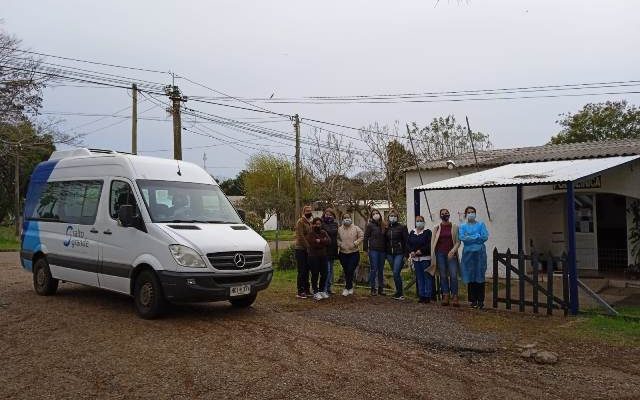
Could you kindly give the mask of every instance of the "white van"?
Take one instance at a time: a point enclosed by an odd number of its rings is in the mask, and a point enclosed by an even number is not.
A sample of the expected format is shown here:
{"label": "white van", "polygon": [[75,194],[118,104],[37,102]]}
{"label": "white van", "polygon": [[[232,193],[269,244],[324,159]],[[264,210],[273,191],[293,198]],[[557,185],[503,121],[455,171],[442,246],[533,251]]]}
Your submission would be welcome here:
{"label": "white van", "polygon": [[258,291],[268,288],[273,273],[270,249],[266,241],[246,225],[211,176],[201,168],[189,162],[131,155],[104,150],[78,149],[54,152],[49,159],[36,167],[31,177],[25,206],[23,232],[21,242],[21,261],[24,268],[33,273],[34,290],[42,296],[56,293],[59,281],[80,283],[133,296],[137,313],[144,318],[154,318],[161,313],[166,302],[216,301],[227,300],[235,307],[248,307],[255,301]]}

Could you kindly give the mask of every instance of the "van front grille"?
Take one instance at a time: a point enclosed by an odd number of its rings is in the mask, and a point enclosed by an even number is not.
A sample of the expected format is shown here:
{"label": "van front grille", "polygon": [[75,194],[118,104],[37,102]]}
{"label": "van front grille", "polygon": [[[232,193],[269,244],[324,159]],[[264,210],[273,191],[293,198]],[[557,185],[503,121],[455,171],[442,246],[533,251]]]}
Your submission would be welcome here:
{"label": "van front grille", "polygon": [[237,252],[220,252],[207,254],[207,257],[213,267],[219,270],[243,270],[258,267],[262,262],[263,252],[257,251],[239,251]]}

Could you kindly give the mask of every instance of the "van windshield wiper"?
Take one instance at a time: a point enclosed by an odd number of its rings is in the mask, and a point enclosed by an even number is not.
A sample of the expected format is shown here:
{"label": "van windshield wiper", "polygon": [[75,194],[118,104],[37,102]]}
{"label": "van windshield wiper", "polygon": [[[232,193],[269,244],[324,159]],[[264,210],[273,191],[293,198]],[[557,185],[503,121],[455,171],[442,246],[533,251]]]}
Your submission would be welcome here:
{"label": "van windshield wiper", "polygon": [[217,220],[193,220],[195,219],[190,220],[176,219],[175,220],[165,221],[161,221],[164,223],[199,223],[220,224],[231,224],[235,222]]}

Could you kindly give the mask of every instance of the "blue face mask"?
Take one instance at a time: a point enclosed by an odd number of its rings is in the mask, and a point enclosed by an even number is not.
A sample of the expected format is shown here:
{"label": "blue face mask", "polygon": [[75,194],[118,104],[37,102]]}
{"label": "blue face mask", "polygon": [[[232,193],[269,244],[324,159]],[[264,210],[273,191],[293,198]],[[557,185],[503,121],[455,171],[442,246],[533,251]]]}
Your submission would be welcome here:
{"label": "blue face mask", "polygon": [[396,218],[398,217],[392,216],[389,217],[389,222],[392,224],[396,223],[398,219]]}
{"label": "blue face mask", "polygon": [[467,216],[467,220],[470,222],[474,222],[476,219],[476,213],[468,213]]}
{"label": "blue face mask", "polygon": [[420,229],[424,229],[425,226],[425,222],[423,221],[417,221],[416,224],[416,228]]}
{"label": "blue face mask", "polygon": [[347,226],[352,224],[352,220],[349,218],[347,218],[343,220],[343,224]]}

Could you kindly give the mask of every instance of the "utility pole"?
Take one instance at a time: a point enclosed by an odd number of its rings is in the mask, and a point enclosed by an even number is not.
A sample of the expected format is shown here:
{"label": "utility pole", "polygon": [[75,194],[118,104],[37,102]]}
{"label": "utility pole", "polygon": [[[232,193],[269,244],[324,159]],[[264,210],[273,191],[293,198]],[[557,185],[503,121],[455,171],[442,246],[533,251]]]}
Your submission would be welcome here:
{"label": "utility pole", "polygon": [[181,124],[181,102],[187,101],[187,98],[182,96],[179,88],[175,85],[171,85],[166,88],[167,94],[172,102],[172,107],[171,112],[173,119],[174,152],[174,159],[178,160],[182,160],[182,156],[181,133],[182,129]]}
{"label": "utility pole", "polygon": [[132,85],[132,142],[131,153],[135,155],[137,152],[137,91],[137,86],[134,82]]}
{"label": "utility pole", "polygon": [[276,256],[279,256],[279,238],[280,220],[279,222],[280,216],[279,207],[280,195],[280,172],[281,168],[279,165],[277,168],[277,183],[278,205],[276,211],[276,234],[275,238]]}
{"label": "utility pole", "polygon": [[[469,138],[475,162],[476,170],[478,172],[480,171],[476,152],[475,147],[473,136],[470,127],[468,116],[466,116],[466,123],[467,125]],[[484,201],[488,219],[491,221],[491,216],[484,188],[483,186],[481,189]]]}
{"label": "utility pole", "polygon": [[203,168],[206,172],[206,165],[207,157],[206,152],[203,152]]}
{"label": "utility pole", "polygon": [[15,205],[14,203],[15,209],[14,213],[15,215],[15,235],[18,236],[20,235],[20,190],[19,167],[19,148],[17,144],[14,148],[15,154],[15,188],[14,192],[15,198],[14,197]]}
{"label": "utility pole", "polygon": [[300,126],[299,115],[295,114],[293,117],[293,124],[295,131],[295,197],[295,218],[300,217],[301,207],[301,198],[300,200],[301,192],[301,176],[300,153]]}
{"label": "utility pole", "polygon": [[[407,133],[413,154],[417,172],[418,173],[421,185],[424,185],[424,183],[415,149],[411,135],[411,132],[409,128],[409,124],[406,125],[407,129]],[[433,217],[427,197],[426,192],[427,191],[423,191],[424,197],[428,210],[431,222],[432,220],[433,222]]]}

